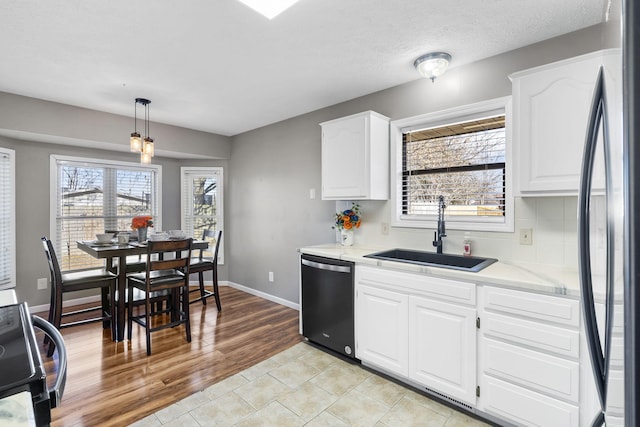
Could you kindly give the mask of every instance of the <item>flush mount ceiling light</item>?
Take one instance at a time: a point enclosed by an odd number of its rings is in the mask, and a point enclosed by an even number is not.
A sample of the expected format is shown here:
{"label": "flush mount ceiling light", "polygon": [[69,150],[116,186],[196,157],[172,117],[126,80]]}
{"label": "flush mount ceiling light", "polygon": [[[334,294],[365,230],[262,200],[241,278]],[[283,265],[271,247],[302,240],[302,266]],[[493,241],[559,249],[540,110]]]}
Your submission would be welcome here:
{"label": "flush mount ceiling light", "polygon": [[416,59],[414,63],[414,66],[419,73],[424,77],[429,78],[433,81],[445,72],[451,59],[451,55],[443,52],[436,52],[423,55]]}
{"label": "flush mount ceiling light", "polygon": [[299,1],[300,0],[239,0],[240,2],[269,19],[272,19]]}
{"label": "flush mount ceiling light", "polygon": [[[134,131],[130,136],[130,151],[140,153],[141,157],[141,164],[147,164],[151,163],[151,159],[154,155],[154,140],[149,135],[149,131],[150,127],[149,122],[149,108],[150,100],[142,98],[136,98],[134,106]],[[137,105],[140,104],[144,106],[145,114],[145,118],[144,123],[145,127],[144,132],[145,136],[143,140],[137,129]]]}

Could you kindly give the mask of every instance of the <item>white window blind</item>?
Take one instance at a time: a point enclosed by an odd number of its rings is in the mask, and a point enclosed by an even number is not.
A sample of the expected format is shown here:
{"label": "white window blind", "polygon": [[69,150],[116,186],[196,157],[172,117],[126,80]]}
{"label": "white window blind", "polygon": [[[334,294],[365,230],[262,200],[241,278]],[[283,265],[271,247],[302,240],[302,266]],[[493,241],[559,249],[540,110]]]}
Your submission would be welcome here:
{"label": "white window blind", "polygon": [[131,231],[131,219],[137,215],[151,215],[154,219],[154,226],[161,230],[161,220],[159,212],[160,198],[160,166],[154,165],[145,166],[123,163],[110,163],[90,160],[54,157],[55,161],[56,200],[55,205],[55,239],[57,255],[63,271],[79,270],[103,265],[104,261],[96,259],[77,249],[76,240],[94,240],[96,234],[108,231]]}
{"label": "white window blind", "polygon": [[[223,169],[219,167],[181,167],[182,195],[182,222],[181,227],[190,237],[201,239],[205,230],[223,230]],[[218,261],[221,265],[224,261],[224,245],[221,244],[218,256]]]}
{"label": "white window blind", "polygon": [[0,289],[5,289],[15,287],[15,254],[16,250],[15,239],[15,151],[8,149],[0,148]]}
{"label": "white window blind", "polygon": [[480,218],[501,221],[505,214],[506,170],[506,154],[505,115],[497,116],[431,128],[403,132],[402,153],[402,214],[412,216],[436,216],[438,211],[438,199],[440,195],[444,196],[447,206],[445,216]]}

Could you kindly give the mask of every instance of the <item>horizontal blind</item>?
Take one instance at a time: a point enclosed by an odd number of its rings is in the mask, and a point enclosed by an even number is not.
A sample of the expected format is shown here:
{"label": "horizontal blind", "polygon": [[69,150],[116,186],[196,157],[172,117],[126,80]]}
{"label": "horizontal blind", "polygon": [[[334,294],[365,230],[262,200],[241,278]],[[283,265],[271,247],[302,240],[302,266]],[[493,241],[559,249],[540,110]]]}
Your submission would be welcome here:
{"label": "horizontal blind", "polygon": [[15,151],[7,149],[0,149],[0,289],[15,287],[15,202],[15,176],[14,161]]}
{"label": "horizontal blind", "polygon": [[57,254],[62,271],[80,270],[104,265],[102,260],[95,259],[77,248],[76,240],[94,240],[96,235],[104,232],[131,231],[131,219],[137,215],[150,215],[157,219],[158,213],[158,191],[157,174],[155,170],[143,167],[128,167],[103,163],[65,161],[57,161],[56,243]]}
{"label": "horizontal blind", "polygon": [[[182,175],[182,228],[189,237],[201,239],[205,230],[217,231],[223,229],[222,216],[222,191],[223,173],[222,168],[215,167],[207,168],[196,168],[184,167],[181,169]],[[223,248],[221,245],[218,257],[221,264],[223,261]]]}
{"label": "horizontal blind", "polygon": [[446,216],[482,218],[503,218],[505,213],[505,158],[506,140],[503,115],[500,116],[426,129],[403,132],[402,209],[403,215],[426,216],[437,216],[439,195],[444,196],[447,205]]}

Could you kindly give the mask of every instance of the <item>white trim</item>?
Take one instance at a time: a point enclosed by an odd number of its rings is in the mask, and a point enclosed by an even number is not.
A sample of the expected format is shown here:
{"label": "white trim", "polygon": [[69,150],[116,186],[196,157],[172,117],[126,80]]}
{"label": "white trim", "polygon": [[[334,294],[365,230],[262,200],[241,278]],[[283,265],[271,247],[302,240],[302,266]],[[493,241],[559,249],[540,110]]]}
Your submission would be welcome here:
{"label": "white trim", "polygon": [[300,312],[300,304],[296,303],[259,291],[230,281],[223,282],[219,282],[220,286],[224,282],[224,286],[228,286],[242,291],[262,298],[296,310]]}
{"label": "white trim", "polygon": [[[185,231],[186,225],[185,218],[186,206],[184,194],[182,194],[185,187],[185,175],[189,173],[198,173],[202,172],[203,175],[212,176],[216,175],[218,189],[217,208],[217,225],[219,229],[224,231],[224,200],[225,196],[224,187],[224,168],[219,166],[215,167],[192,167],[186,166],[180,168],[180,203],[181,229]],[[218,265],[224,265],[225,255],[224,245],[226,233],[223,232],[222,238],[218,255]]]}
{"label": "white trim", "polygon": [[460,230],[514,232],[514,209],[512,159],[512,107],[511,96],[508,96],[408,118],[391,121],[390,126],[391,150],[390,154],[391,202],[391,225],[395,227],[420,228],[437,228],[436,220],[411,218],[402,214],[399,198],[402,193],[402,132],[412,131],[481,118],[495,113],[500,114],[505,114],[505,136],[506,140],[505,157],[505,171],[507,178],[505,185],[505,209],[507,213],[502,221],[481,220],[472,222],[447,218],[447,228]]}
{"label": "white trim", "polygon": [[49,238],[57,248],[57,213],[58,169],[58,162],[62,163],[66,162],[94,167],[99,166],[114,166],[122,168],[149,169],[155,171],[157,180],[154,185],[158,186],[156,193],[157,216],[154,218],[156,230],[162,230],[162,165],[144,164],[112,160],[108,160],[52,154],[50,157],[50,206],[49,210],[50,214]]}

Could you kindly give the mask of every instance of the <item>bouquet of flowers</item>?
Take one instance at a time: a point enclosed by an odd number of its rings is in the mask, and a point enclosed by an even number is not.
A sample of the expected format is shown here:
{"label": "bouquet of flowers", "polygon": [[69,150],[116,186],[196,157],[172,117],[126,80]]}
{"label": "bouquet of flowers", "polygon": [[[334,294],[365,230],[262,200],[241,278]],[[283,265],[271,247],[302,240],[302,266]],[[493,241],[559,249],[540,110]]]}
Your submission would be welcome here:
{"label": "bouquet of flowers", "polygon": [[132,220],[131,227],[134,231],[140,228],[144,228],[153,227],[153,221],[152,216],[148,215],[141,215],[139,216],[135,216]]}
{"label": "bouquet of flowers", "polygon": [[360,227],[361,222],[360,209],[359,205],[354,203],[351,209],[346,210],[342,212],[336,213],[336,217],[335,224],[334,228],[341,230],[343,229],[347,230]]}

